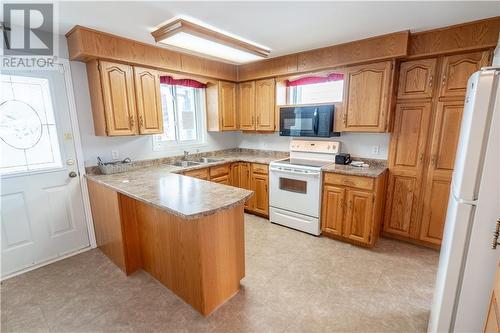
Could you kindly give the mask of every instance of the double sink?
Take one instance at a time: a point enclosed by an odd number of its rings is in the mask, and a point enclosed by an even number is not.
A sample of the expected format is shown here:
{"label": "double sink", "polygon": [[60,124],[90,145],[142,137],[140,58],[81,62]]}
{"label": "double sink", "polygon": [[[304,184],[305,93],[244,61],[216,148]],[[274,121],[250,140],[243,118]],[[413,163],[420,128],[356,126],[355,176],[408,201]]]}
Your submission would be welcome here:
{"label": "double sink", "polygon": [[169,165],[180,167],[184,167],[195,166],[205,164],[218,162],[223,161],[223,159],[213,158],[208,158],[200,157],[202,158],[198,158],[187,160],[183,160],[175,162]]}

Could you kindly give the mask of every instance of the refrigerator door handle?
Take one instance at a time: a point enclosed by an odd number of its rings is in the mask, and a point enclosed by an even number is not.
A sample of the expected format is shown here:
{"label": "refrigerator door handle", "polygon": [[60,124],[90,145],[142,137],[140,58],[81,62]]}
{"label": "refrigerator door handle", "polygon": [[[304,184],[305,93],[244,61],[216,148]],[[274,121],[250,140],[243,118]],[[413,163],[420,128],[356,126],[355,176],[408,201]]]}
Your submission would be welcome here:
{"label": "refrigerator door handle", "polygon": [[497,245],[500,245],[500,244],[498,241],[498,240],[500,233],[500,218],[497,218],[496,223],[496,227],[494,233],[493,231],[493,236],[491,244],[491,247],[494,251],[497,247]]}

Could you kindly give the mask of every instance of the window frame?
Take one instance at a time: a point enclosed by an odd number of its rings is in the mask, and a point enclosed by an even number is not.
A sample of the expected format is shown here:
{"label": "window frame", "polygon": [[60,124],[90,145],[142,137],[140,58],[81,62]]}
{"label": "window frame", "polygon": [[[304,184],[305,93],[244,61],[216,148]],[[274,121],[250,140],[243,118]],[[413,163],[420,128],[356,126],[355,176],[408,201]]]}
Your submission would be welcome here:
{"label": "window frame", "polygon": [[[309,103],[302,102],[303,85],[301,85],[286,87],[287,93],[286,92],[287,102],[288,105],[298,105],[321,104],[338,104],[343,102],[344,96],[345,83],[345,79],[340,81],[342,81],[341,100],[337,101],[321,101],[307,102]],[[316,85],[314,84],[310,84],[309,86]],[[337,81],[329,81],[332,82],[339,82]],[[299,98],[300,95],[300,100]]]}
{"label": "window frame", "polygon": [[[205,147],[207,144],[206,109],[206,93],[204,88],[192,88],[194,91],[195,100],[193,104],[196,119],[197,135],[197,139],[195,140],[179,141],[179,126],[178,116],[177,85],[161,84],[161,86],[167,86],[173,97],[173,108],[174,122],[175,140],[161,140],[161,135],[153,135],[153,151],[169,151],[182,150],[190,148],[198,148]],[[164,131],[169,127],[164,124]]]}

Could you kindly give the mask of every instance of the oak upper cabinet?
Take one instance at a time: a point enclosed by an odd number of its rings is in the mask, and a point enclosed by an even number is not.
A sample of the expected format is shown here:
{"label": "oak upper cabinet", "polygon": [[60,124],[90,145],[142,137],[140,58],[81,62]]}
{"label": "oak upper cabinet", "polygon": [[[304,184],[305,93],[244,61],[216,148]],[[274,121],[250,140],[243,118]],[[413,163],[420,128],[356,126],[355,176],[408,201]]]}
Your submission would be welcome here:
{"label": "oak upper cabinet", "polygon": [[482,67],[488,65],[490,60],[490,51],[485,51],[483,52],[477,52],[448,56],[444,57],[443,61],[441,77],[441,84],[439,92],[439,97],[464,97],[466,93],[468,78]]}
{"label": "oak upper cabinet", "polygon": [[430,59],[423,59],[405,62],[401,63],[399,73],[399,81],[397,93],[397,99],[410,99],[431,98],[432,96],[433,89],[436,79],[436,70],[437,58],[432,58]]}
{"label": "oak upper cabinet", "polygon": [[139,134],[159,134],[163,133],[163,117],[161,101],[159,73],[155,70],[144,68],[134,67],[134,77],[137,107],[139,130]]}
{"label": "oak upper cabinet", "polygon": [[276,90],[274,77],[273,79],[259,80],[255,82],[255,103],[256,125],[256,131],[275,131],[275,90]]}
{"label": "oak upper cabinet", "polygon": [[363,246],[372,247],[378,238],[379,230],[382,217],[383,205],[385,195],[386,177],[385,171],[376,178],[328,173],[324,173],[321,222],[322,233],[327,236],[346,241]]}
{"label": "oak upper cabinet", "polygon": [[133,70],[132,66],[104,61],[92,60],[87,63],[87,71],[94,123],[95,135],[111,136],[134,135],[138,133],[138,125],[136,113],[136,102],[134,88],[134,83]]}
{"label": "oak upper cabinet", "polygon": [[462,100],[457,101],[450,101],[438,102],[436,116],[431,138],[430,149],[430,162],[427,170],[421,226],[420,233],[420,240],[438,245],[441,244],[446,214],[452,174],[454,167],[456,150],[458,142],[464,104]]}
{"label": "oak upper cabinet", "polygon": [[264,79],[266,80],[261,80],[245,82],[238,84],[238,103],[239,129],[246,131],[276,131],[275,125],[276,123],[275,116],[275,108],[276,104],[275,99],[276,84],[274,79]]}
{"label": "oak upper cabinet", "polygon": [[420,102],[409,102],[397,104],[395,112],[394,126],[389,148],[389,172],[383,232],[408,238],[419,233],[416,228],[419,209],[419,200],[421,189],[425,154],[431,114],[431,101],[422,101]]}
{"label": "oak upper cabinet", "polygon": [[219,81],[216,83],[211,83],[207,84],[206,92],[207,106],[207,127],[208,131],[232,131],[238,129],[236,109],[236,89],[237,87],[235,83],[223,81]]}
{"label": "oak upper cabinet", "polygon": [[387,129],[387,124],[390,108],[390,100],[393,70],[391,61],[381,62],[345,68],[344,85],[344,91],[343,104],[338,126],[336,126],[338,131],[363,132],[385,132]]}
{"label": "oak upper cabinet", "polygon": [[246,131],[251,131],[255,130],[255,81],[251,81],[238,84],[238,104],[239,126],[240,129]]}

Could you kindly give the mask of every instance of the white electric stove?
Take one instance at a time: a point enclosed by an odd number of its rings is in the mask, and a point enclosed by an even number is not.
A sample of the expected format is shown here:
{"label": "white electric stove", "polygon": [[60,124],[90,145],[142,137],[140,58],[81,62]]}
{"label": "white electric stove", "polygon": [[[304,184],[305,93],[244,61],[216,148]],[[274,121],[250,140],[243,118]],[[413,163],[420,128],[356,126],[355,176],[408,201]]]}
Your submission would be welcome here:
{"label": "white electric stove", "polygon": [[290,158],[270,162],[269,175],[270,191],[269,195],[270,205],[270,222],[275,223],[316,235],[320,235],[321,231],[320,222],[321,190],[321,167],[333,163],[340,148],[340,143],[335,141],[318,141],[292,140],[290,144]]}

